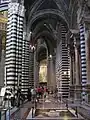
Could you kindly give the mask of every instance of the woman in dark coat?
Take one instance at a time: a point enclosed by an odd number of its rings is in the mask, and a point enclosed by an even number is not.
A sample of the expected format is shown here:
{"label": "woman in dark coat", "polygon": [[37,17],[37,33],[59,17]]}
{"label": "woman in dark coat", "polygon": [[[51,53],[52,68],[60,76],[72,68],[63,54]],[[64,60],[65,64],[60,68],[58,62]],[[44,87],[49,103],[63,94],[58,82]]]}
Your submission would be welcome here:
{"label": "woman in dark coat", "polygon": [[31,101],[31,90],[32,89],[28,88],[28,96],[27,94],[28,101]]}

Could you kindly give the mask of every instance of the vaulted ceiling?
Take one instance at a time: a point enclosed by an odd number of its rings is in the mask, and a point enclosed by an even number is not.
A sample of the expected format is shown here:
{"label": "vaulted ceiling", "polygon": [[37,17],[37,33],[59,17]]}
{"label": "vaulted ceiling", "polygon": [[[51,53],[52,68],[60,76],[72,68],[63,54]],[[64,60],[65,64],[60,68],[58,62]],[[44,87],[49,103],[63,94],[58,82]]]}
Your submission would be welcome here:
{"label": "vaulted ceiling", "polygon": [[[50,51],[54,51],[54,48],[56,48],[57,42],[56,36],[58,23],[63,23],[67,30],[70,28],[72,28],[77,27],[76,22],[76,16],[78,0],[25,0],[26,15],[27,31],[30,32],[31,30],[32,34],[32,38],[31,42],[35,42],[33,43],[36,44],[38,39],[41,38],[43,38],[45,41],[47,45],[47,47],[49,51],[50,53]],[[42,51],[44,51],[43,49]]]}
{"label": "vaulted ceiling", "polygon": [[[25,1],[26,13],[28,17],[28,13],[29,15],[29,19],[34,15],[36,15],[34,14],[41,10],[46,10],[46,9],[50,10],[50,9],[54,10],[58,10],[60,12],[61,10],[61,12],[64,16],[67,21],[69,22],[70,20],[71,15],[72,17],[73,12],[76,12],[77,8],[77,6],[78,0],[27,0]],[[30,12],[30,15],[29,13]]]}

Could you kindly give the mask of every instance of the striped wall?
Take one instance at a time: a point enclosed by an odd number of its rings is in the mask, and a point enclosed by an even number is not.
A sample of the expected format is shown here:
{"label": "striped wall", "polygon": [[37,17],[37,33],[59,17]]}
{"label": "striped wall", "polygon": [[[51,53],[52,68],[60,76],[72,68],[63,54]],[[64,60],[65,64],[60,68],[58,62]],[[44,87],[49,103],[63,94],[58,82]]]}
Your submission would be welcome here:
{"label": "striped wall", "polygon": [[69,93],[69,77],[68,73],[69,67],[69,61],[68,63],[69,58],[68,49],[64,46],[66,46],[65,41],[66,37],[65,39],[66,31],[66,29],[64,25],[62,24],[59,26],[61,27],[60,31],[61,33],[61,37],[59,45],[57,47],[56,64],[56,80],[58,85],[57,88],[58,86],[58,91],[59,95],[62,94],[62,98],[63,97],[67,98]]}
{"label": "striped wall", "polygon": [[22,48],[23,32],[23,27],[24,11],[24,6],[19,4],[20,3],[9,3],[8,8],[8,16],[7,31],[6,49],[6,58],[5,62],[6,74],[6,82],[7,86],[14,86],[12,87],[17,88],[18,80],[18,79],[22,72],[21,73],[22,69]]}
{"label": "striped wall", "polygon": [[[86,66],[86,57],[85,44],[85,34],[84,30],[85,32],[84,25],[82,24],[80,24],[80,40],[81,54],[81,68],[82,82],[82,86],[84,86],[86,85],[87,79]],[[84,93],[85,89],[84,87],[81,89],[83,89],[82,96],[83,101],[85,98],[85,91]]]}

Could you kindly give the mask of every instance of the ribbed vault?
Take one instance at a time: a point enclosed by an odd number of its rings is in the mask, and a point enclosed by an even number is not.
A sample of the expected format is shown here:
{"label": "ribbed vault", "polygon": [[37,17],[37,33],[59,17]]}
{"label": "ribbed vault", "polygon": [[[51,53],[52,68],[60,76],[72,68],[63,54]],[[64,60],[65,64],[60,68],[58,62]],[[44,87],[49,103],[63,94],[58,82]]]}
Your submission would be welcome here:
{"label": "ribbed vault", "polygon": [[[56,52],[54,51],[57,45],[57,41],[61,42],[60,41],[60,39],[58,39],[59,34],[57,29],[58,23],[62,23],[67,29],[67,30],[78,26],[76,24],[74,21],[76,21],[76,16],[78,1],[70,0],[32,0],[30,1],[25,1],[26,11],[26,21],[28,28],[27,26],[27,30],[28,34],[31,30],[32,33],[32,36],[30,40],[30,43],[35,44],[37,44],[38,39],[41,38],[44,40],[47,46],[48,53],[50,54],[54,54]],[[41,50],[42,52],[42,49]]]}

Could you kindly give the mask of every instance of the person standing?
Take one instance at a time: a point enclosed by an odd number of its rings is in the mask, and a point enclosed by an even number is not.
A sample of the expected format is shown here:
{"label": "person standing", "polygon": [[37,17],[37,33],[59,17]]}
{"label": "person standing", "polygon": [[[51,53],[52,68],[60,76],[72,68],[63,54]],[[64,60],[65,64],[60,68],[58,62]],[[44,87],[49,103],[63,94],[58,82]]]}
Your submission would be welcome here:
{"label": "person standing", "polygon": [[31,101],[31,90],[32,89],[28,88],[28,96],[27,94],[28,101]]}
{"label": "person standing", "polygon": [[32,88],[31,90],[32,102],[34,102],[36,97],[36,93],[35,89]]}

